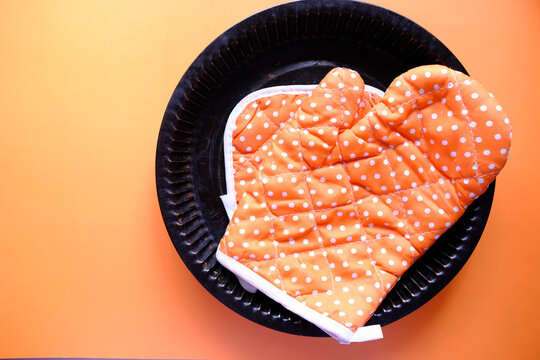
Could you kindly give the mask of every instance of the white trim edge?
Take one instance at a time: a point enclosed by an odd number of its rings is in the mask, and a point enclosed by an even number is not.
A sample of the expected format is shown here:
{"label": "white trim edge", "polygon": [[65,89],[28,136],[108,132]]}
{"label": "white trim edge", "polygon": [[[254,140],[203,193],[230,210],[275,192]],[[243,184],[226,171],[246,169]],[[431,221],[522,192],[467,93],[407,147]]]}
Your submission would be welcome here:
{"label": "white trim edge", "polygon": [[221,252],[218,247],[216,254],[217,260],[226,268],[236,275],[246,283],[262,292],[266,295],[282,305],[287,309],[297,314],[308,321],[314,324],[329,335],[343,344],[348,344],[352,342],[361,342],[380,339],[384,337],[380,325],[375,325],[360,327],[353,333],[350,329],[338,322],[308,307],[275,286],[249,268]]}

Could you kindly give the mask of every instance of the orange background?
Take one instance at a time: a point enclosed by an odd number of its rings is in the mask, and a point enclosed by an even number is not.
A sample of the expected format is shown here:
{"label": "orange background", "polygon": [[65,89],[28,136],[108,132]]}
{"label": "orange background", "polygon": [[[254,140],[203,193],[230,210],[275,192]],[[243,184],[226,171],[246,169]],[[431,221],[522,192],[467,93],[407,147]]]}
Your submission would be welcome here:
{"label": "orange background", "polygon": [[540,358],[538,335],[540,287],[535,275],[539,267],[538,234],[540,160],[537,152],[539,135],[538,102],[540,44],[540,1],[507,1],[481,0],[373,1],[411,18],[443,41],[456,55],[472,75],[496,95],[511,119],[514,130],[513,145],[509,162],[498,179],[493,208],[484,235],[468,263],[450,285],[419,310],[384,329],[384,340],[341,347],[332,339],[306,338],[279,333],[255,324],[230,311],[205,291],[188,271],[173,248],[160,215],[155,188],[154,163],[158,131],[167,102],[184,71],[208,43],[233,24],[280,1],[225,0],[153,1],[47,1],[0,1],[0,308],[0,357],[24,357],[39,356],[251,359],[304,358],[381,358],[404,359],[506,358],[527,359]]}

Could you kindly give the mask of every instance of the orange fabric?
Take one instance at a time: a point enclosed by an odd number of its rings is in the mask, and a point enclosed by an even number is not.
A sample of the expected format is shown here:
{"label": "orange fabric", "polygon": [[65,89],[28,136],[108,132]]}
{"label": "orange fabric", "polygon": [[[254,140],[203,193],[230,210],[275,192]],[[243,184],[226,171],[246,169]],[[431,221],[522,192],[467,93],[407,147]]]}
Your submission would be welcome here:
{"label": "orange fabric", "polygon": [[[233,143],[235,148],[235,179],[238,207],[220,244],[220,251],[233,258],[302,303],[354,330],[365,323],[404,271],[447,229],[459,218],[469,204],[485,191],[507,160],[511,137],[509,121],[492,95],[478,83],[465,75],[442,66],[433,65],[416,68],[395,79],[379,103],[364,115],[361,103],[364,96],[364,83],[356,72],[345,69],[333,69],[305,99],[275,97],[249,106],[240,116]],[[268,119],[281,128],[276,131],[263,125]],[[294,115],[288,112],[293,106],[293,100],[302,104]],[[272,112],[276,120],[269,116],[257,116],[262,112]]]}
{"label": "orange fabric", "polygon": [[[307,94],[280,94],[264,97],[251,102],[246,107],[237,117],[234,129],[234,138],[233,145],[238,151],[233,151],[234,166],[236,172],[242,168],[245,161],[252,161],[254,157],[255,151],[259,149],[261,145],[265,144],[271,136],[287,122],[290,118],[294,116],[303,101],[309,95]],[[371,92],[365,91],[359,103],[359,108],[358,117],[362,117],[380,100],[380,96]],[[340,127],[347,128],[354,124],[345,122]]]}

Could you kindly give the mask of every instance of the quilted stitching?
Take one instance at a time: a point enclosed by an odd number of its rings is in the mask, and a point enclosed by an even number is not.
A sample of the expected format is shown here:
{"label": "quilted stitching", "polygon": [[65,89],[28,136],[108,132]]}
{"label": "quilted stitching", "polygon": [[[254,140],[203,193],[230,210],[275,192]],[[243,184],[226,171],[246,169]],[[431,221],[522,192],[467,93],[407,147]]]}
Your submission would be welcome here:
{"label": "quilted stitching", "polygon": [[[234,145],[236,150],[233,154],[235,172],[239,171],[248,163],[252,163],[256,151],[266,144],[278,130],[284,126],[287,121],[293,117],[303,101],[309,95],[305,94],[291,95],[293,94],[276,94],[276,95],[265,97],[249,103],[243,111],[238,115],[238,120],[234,127]],[[380,99],[379,95],[369,92],[365,92],[360,102],[357,118],[364,116]],[[349,127],[355,124],[343,123],[341,127]],[[246,138],[251,140],[246,142]]]}
{"label": "quilted stitching", "polygon": [[[369,96],[363,92],[364,83],[357,73],[344,69],[333,69],[309,96],[273,97],[247,107],[239,117],[234,141],[235,177],[238,207],[220,245],[220,250],[251,269],[302,303],[354,330],[365,323],[400,276],[440,235],[457,220],[467,206],[484,191],[504,164],[508,156],[511,134],[508,120],[492,96],[477,82],[462,74],[441,66],[429,66],[414,69],[396,78],[377,105],[360,106]],[[257,119],[264,118],[269,130],[265,133]],[[257,131],[255,136],[247,134],[249,124]]]}

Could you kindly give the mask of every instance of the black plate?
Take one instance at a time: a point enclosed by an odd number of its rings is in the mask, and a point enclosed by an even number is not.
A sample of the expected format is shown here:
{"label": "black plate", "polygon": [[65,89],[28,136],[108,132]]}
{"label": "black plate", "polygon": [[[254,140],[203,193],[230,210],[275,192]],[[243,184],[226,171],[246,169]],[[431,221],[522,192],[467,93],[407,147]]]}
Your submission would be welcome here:
{"label": "black plate", "polygon": [[[169,234],[181,258],[192,273],[207,290],[228,307],[254,322],[284,332],[312,336],[326,336],[322,331],[259,292],[251,294],[243,290],[234,275],[217,263],[214,252],[229,222],[219,197],[226,192],[222,138],[227,118],[233,107],[247,94],[265,87],[289,84],[317,84],[332,67],[343,66],[357,70],[368,84],[385,89],[395,77],[414,67],[425,64],[442,64],[465,73],[464,68],[452,53],[430,33],[411,21],[386,9],[362,3],[346,1],[310,1],[290,3],[268,9],[246,19],[225,32],[210,44],[187,70],[174,92],[166,110],[159,136],[156,160],[157,189],[162,214]],[[468,209],[459,221],[450,229],[407,271],[381,304],[368,323],[386,325],[414,311],[433,297],[457,274],[474,250],[488,218],[494,191],[494,183]]]}

